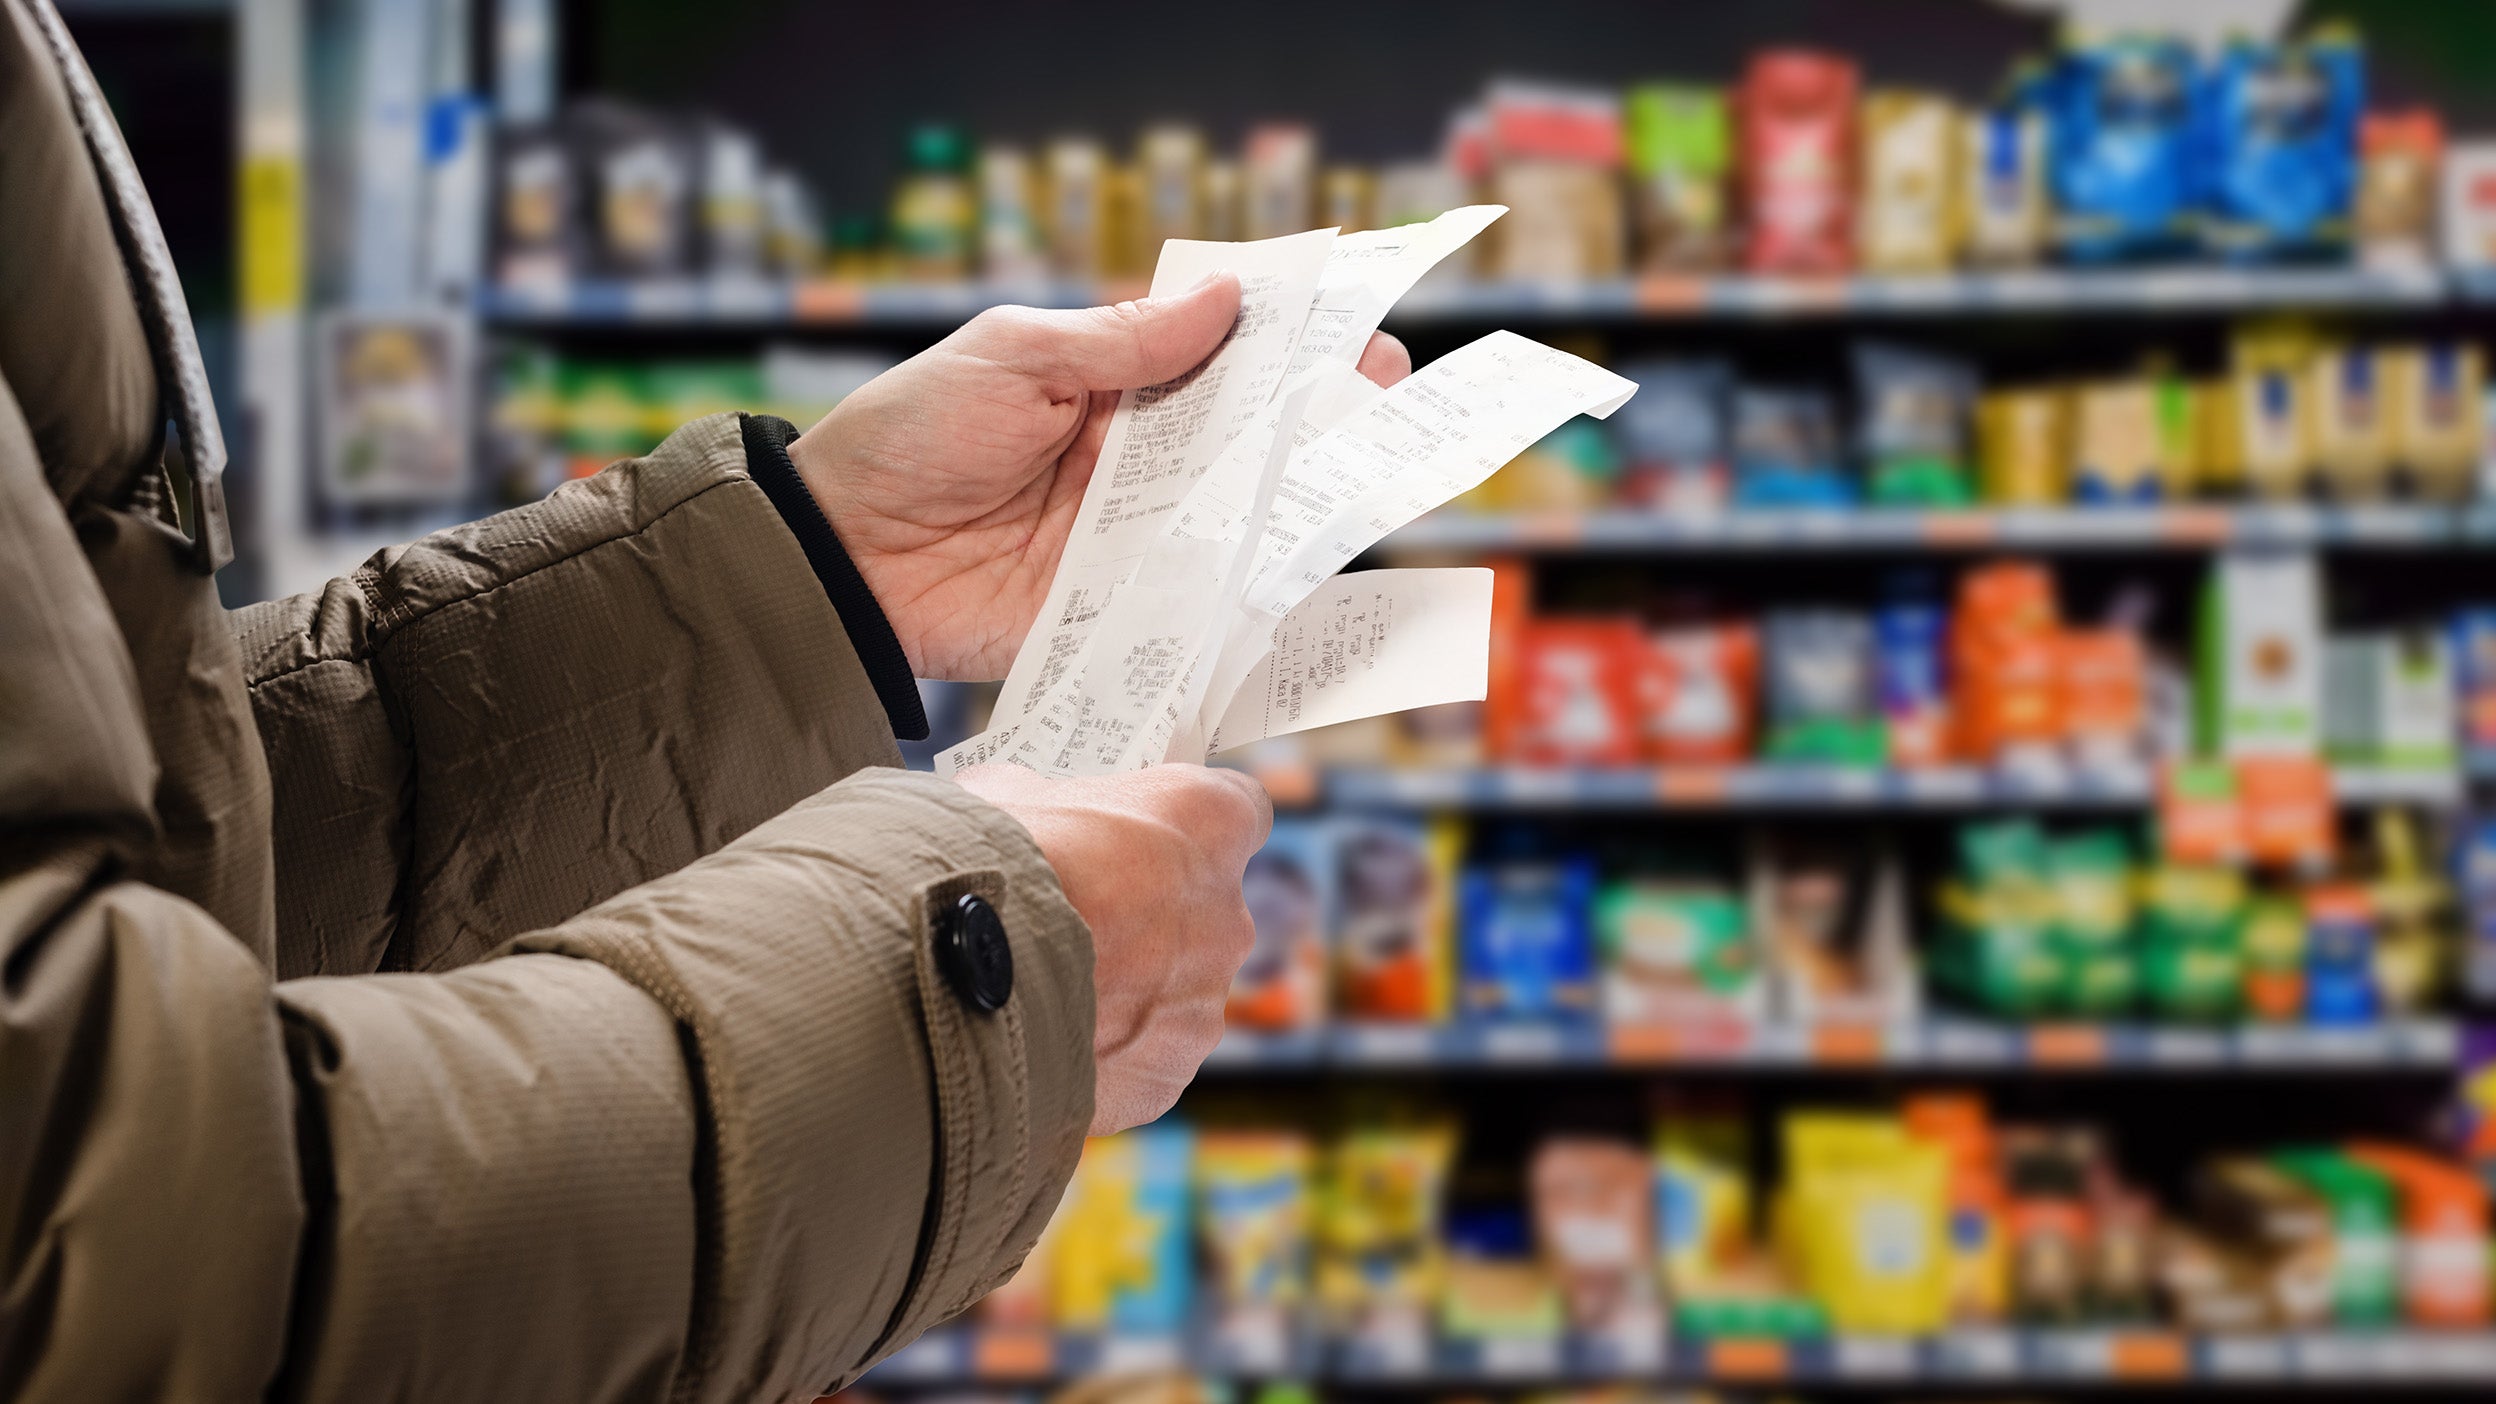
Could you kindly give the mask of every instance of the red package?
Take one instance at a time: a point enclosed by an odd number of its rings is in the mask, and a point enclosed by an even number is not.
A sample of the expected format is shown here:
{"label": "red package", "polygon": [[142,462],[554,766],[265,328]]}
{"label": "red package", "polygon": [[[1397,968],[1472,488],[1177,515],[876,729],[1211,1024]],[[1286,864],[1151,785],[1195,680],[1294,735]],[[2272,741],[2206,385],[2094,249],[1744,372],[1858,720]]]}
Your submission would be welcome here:
{"label": "red package", "polygon": [[1646,650],[1644,636],[1634,621],[1622,620],[1540,620],[1527,625],[1520,637],[1515,725],[1505,729],[1510,743],[1509,760],[1542,765],[1627,765],[1638,761],[1641,740],[1637,699],[1638,676]]}
{"label": "red package", "polygon": [[1639,701],[1646,757],[1660,763],[1732,763],[1746,758],[1752,751],[1758,692],[1758,647],[1756,631],[1744,625],[1702,625],[1659,630],[1647,642],[1639,678]]}
{"label": "red package", "polygon": [[1746,225],[1744,263],[1753,272],[1843,275],[1852,267],[1858,70],[1844,58],[1802,50],[1770,50],[1754,55],[1736,98],[1740,147],[1739,169]]}

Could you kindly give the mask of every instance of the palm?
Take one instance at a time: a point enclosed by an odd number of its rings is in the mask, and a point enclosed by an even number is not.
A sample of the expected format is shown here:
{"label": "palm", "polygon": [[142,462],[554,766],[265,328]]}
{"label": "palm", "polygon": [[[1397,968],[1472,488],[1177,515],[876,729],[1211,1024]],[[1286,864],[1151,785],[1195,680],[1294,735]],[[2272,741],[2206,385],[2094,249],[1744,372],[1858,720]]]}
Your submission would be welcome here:
{"label": "palm", "polygon": [[1081,390],[1058,394],[1034,377],[947,345],[868,385],[827,418],[822,427],[837,451],[846,509],[838,518],[843,543],[859,562],[920,677],[980,678],[1002,676],[1045,595],[1097,458],[1117,392]]}

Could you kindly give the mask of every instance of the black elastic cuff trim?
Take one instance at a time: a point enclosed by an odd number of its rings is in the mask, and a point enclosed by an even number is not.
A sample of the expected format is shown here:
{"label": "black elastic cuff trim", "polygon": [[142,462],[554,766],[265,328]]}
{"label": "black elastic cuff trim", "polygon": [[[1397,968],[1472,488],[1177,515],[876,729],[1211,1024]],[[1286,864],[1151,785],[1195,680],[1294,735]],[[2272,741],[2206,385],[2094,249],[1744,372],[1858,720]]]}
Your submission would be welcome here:
{"label": "black elastic cuff trim", "polygon": [[799,432],[788,421],[768,415],[740,415],[749,474],[764,491],[796,539],[834,607],[899,740],[925,740],[930,729],[908,660],[881,608],[787,454],[787,445]]}

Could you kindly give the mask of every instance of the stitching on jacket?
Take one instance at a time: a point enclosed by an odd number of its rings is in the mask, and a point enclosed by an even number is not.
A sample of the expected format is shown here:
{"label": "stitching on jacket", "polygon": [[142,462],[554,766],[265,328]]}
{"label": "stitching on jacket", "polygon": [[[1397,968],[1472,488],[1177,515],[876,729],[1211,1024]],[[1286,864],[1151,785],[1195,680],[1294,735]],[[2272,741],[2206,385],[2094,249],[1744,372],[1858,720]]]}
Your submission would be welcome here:
{"label": "stitching on jacket", "polygon": [[715,490],[743,485],[753,487],[751,479],[741,474],[703,487],[628,532],[599,539],[503,581],[414,612],[412,605],[384,606],[362,579],[369,573],[379,578],[369,565],[362,566],[350,577],[377,615],[372,627],[349,653],[306,659],[246,683],[253,690],[311,667],[334,662],[367,662],[396,632],[450,608],[482,600],[544,572],[571,563],[607,547],[631,542]]}

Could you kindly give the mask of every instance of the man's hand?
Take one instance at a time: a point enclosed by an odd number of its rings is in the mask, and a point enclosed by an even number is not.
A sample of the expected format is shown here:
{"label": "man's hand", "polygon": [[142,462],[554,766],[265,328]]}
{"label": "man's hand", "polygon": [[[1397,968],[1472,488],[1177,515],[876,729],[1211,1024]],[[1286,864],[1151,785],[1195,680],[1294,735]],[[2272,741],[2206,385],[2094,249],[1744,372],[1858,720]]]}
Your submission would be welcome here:
{"label": "man's hand", "polygon": [[1099,777],[1048,778],[1012,764],[972,768],[954,777],[966,788],[1011,815],[1031,833],[1093,937],[1096,1003],[1094,1136],[1148,1122],[1172,1106],[1222,1035],[1226,992],[1253,943],[1253,927],[1241,893],[1244,868],[1271,828],[1271,806],[1261,784],[1241,772],[1179,763]]}
{"label": "man's hand", "polygon": [[[947,338],[860,389],[788,447],[796,468],[890,621],[916,676],[988,680],[1003,676],[1044,598],[1095,465],[1119,391],[1174,380],[1210,356],[1230,331],[1240,303],[1236,278],[1219,275],[1177,296],[1070,312],[1002,307],[983,313]],[[1409,356],[1392,337],[1373,336],[1359,369],[1383,385],[1410,372]]]}

